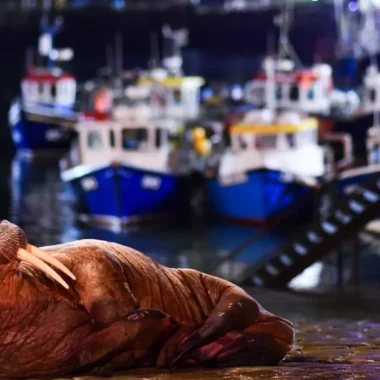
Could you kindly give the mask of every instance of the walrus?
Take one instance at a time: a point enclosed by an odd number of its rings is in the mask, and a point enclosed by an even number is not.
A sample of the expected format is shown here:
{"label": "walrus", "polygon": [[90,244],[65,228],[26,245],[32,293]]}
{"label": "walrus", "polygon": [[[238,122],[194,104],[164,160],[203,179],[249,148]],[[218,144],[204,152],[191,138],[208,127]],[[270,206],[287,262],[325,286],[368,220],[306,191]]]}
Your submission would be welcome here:
{"label": "walrus", "polygon": [[23,378],[88,374],[89,375],[110,376],[116,371],[147,367],[164,368],[257,366],[276,365],[284,359],[294,342],[295,332],[291,322],[267,311],[242,289],[225,280],[190,269],[175,269],[164,267],[138,251],[115,243],[91,239],[38,248],[28,243],[25,233],[15,225],[3,219],[0,223],[0,378]]}

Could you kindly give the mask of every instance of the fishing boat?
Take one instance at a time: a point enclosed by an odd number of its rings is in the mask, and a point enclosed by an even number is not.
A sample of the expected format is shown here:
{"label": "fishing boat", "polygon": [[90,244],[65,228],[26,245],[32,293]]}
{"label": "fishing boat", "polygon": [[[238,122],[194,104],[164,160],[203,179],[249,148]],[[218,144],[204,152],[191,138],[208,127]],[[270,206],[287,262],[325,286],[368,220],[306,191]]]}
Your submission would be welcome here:
{"label": "fishing boat", "polygon": [[[270,225],[286,215],[304,215],[310,220],[312,209],[313,195],[321,195],[322,184],[331,180],[327,179],[333,175],[337,195],[349,193],[359,185],[370,179],[380,178],[380,124],[376,124],[369,129],[366,140],[367,162],[362,165],[354,165],[354,152],[352,137],[346,134],[331,133],[325,136],[330,148],[334,144],[340,145],[344,157],[338,157],[319,143],[318,131],[319,123],[317,119],[294,111],[274,111],[264,110],[248,112],[242,121],[231,126],[229,132],[230,144],[221,155],[215,171],[209,170],[207,178],[207,200],[213,213],[234,222],[261,225]],[[302,208],[297,211],[297,204],[303,204]]]}
{"label": "fishing boat", "polygon": [[23,155],[32,156],[59,155],[68,150],[74,132],[67,127],[72,126],[76,119],[74,108],[76,97],[76,78],[55,65],[55,61],[72,59],[72,53],[70,49],[64,49],[58,50],[53,48],[53,38],[61,25],[58,21],[55,26],[42,25],[42,32],[39,43],[40,56],[47,57],[47,67],[36,67],[32,64],[28,65],[27,74],[21,79],[21,97],[12,102],[9,112],[9,123],[12,138],[17,150]]}
{"label": "fishing boat", "polygon": [[61,178],[70,185],[82,207],[79,213],[79,219],[86,222],[104,224],[116,227],[137,222],[170,219],[175,219],[187,210],[189,189],[187,181],[188,167],[181,164],[175,147],[170,144],[169,135],[177,124],[167,120],[152,120],[148,118],[149,110],[145,106],[118,105],[114,107],[112,118],[108,120],[81,120],[75,127],[78,137],[69,154],[61,163]]}
{"label": "fishing boat", "polygon": [[218,215],[234,221],[257,224],[269,224],[273,218],[282,213],[298,201],[306,197],[318,183],[318,179],[325,174],[325,151],[317,142],[317,135],[318,125],[317,120],[292,112],[281,113],[273,115],[263,110],[248,113],[241,123],[233,125],[229,130],[231,145],[221,156],[216,175],[207,179],[207,198],[213,212]]}

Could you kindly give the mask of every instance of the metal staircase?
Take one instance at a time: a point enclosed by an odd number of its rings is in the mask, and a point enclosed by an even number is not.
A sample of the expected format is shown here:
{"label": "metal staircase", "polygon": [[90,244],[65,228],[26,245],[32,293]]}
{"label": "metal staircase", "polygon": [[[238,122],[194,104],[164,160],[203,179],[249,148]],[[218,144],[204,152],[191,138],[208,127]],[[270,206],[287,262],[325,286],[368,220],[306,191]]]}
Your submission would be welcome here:
{"label": "metal staircase", "polygon": [[328,217],[312,224],[281,248],[245,268],[239,276],[241,285],[261,286],[277,288],[286,286],[291,280],[311,265],[320,260],[343,243],[347,239],[352,238],[372,220],[380,217],[380,177],[356,188],[349,196],[341,197],[334,205],[330,212]]}

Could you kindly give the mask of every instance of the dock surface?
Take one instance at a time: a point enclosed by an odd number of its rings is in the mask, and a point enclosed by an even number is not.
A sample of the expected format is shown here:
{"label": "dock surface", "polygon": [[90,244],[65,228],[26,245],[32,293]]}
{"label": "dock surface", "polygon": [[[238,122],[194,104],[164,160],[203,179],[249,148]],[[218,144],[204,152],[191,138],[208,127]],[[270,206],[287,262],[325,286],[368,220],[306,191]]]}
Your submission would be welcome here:
{"label": "dock surface", "polygon": [[[233,380],[264,379],[289,380],[325,379],[331,380],[380,379],[380,323],[372,323],[365,321],[354,322],[348,323],[342,319],[328,322],[316,322],[300,323],[297,327],[297,344],[287,358],[279,365],[275,367],[247,367],[216,370],[204,370],[200,369],[192,370],[170,371],[142,370],[129,372],[112,378],[112,380],[131,380],[135,379],[144,380],[220,380],[229,379]],[[90,377],[77,377],[76,380],[97,380],[100,378]]]}
{"label": "dock surface", "polygon": [[[249,292],[269,310],[292,320],[296,327],[296,343],[293,349],[281,364],[274,367],[247,367],[215,370],[197,369],[174,371],[158,371],[153,369],[135,370],[115,376],[110,380],[226,380],[270,379],[283,380],[309,379],[342,380],[354,380],[359,379],[380,380],[380,292],[376,289],[361,289],[337,294],[333,292],[323,294],[303,295],[262,290],[258,291],[253,290]],[[76,377],[75,380],[100,380],[95,377]]]}
{"label": "dock surface", "polygon": [[[297,342],[294,349],[282,363],[275,367],[247,367],[218,370],[196,370],[166,371],[146,370],[132,371],[112,378],[112,380],[131,380],[135,379],[146,380],[220,380],[229,379],[233,380],[264,379],[289,380],[301,379],[306,380],[310,379],[341,380],[367,379],[371,380],[380,379],[380,323],[372,323],[368,321],[348,322],[341,320],[329,321],[300,323],[297,327]],[[75,380],[99,380],[94,377],[79,377]]]}

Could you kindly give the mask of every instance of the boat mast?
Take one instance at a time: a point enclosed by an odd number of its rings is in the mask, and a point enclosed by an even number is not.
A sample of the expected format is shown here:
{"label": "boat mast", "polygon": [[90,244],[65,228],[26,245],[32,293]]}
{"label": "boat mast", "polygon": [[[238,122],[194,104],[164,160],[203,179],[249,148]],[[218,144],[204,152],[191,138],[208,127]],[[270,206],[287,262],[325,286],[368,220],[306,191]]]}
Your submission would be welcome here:
{"label": "boat mast", "polygon": [[28,71],[33,67],[34,63],[34,51],[33,47],[28,47],[26,50],[26,72],[30,72]]}
{"label": "boat mast", "polygon": [[294,0],[284,1],[282,9],[279,15],[275,18],[274,22],[279,26],[279,37],[278,58],[279,62],[288,59],[292,60],[297,68],[302,68],[303,66],[298,56],[291,43],[289,38],[290,30],[292,26],[294,18],[294,9],[295,7]]}
{"label": "boat mast", "polygon": [[111,79],[114,75],[114,68],[113,55],[113,51],[112,44],[108,43],[107,43],[105,51],[106,55],[106,68],[107,74]]}
{"label": "boat mast", "polygon": [[116,82],[116,86],[117,88],[120,92],[120,96],[122,96],[123,86],[123,82],[122,78],[123,74],[123,42],[122,33],[120,32],[116,34],[115,39],[115,66]]}
{"label": "boat mast", "polygon": [[167,69],[171,75],[180,77],[184,74],[182,69],[183,63],[181,51],[181,48],[187,44],[188,40],[188,31],[186,28],[174,30],[168,25],[164,25],[162,29],[162,33],[164,38],[164,57],[163,61],[165,69]]}
{"label": "boat mast", "polygon": [[150,35],[150,48],[151,52],[150,67],[151,70],[157,69],[159,67],[160,59],[159,48],[158,37],[156,32],[151,32]]}
{"label": "boat mast", "polygon": [[63,23],[63,17],[57,17],[52,24],[49,24],[48,15],[46,12],[42,17],[40,26],[41,30],[41,35],[39,41],[39,52],[41,56],[47,56],[47,67],[50,69],[54,67],[54,60],[52,54],[54,50],[54,39],[58,32],[62,29]]}

